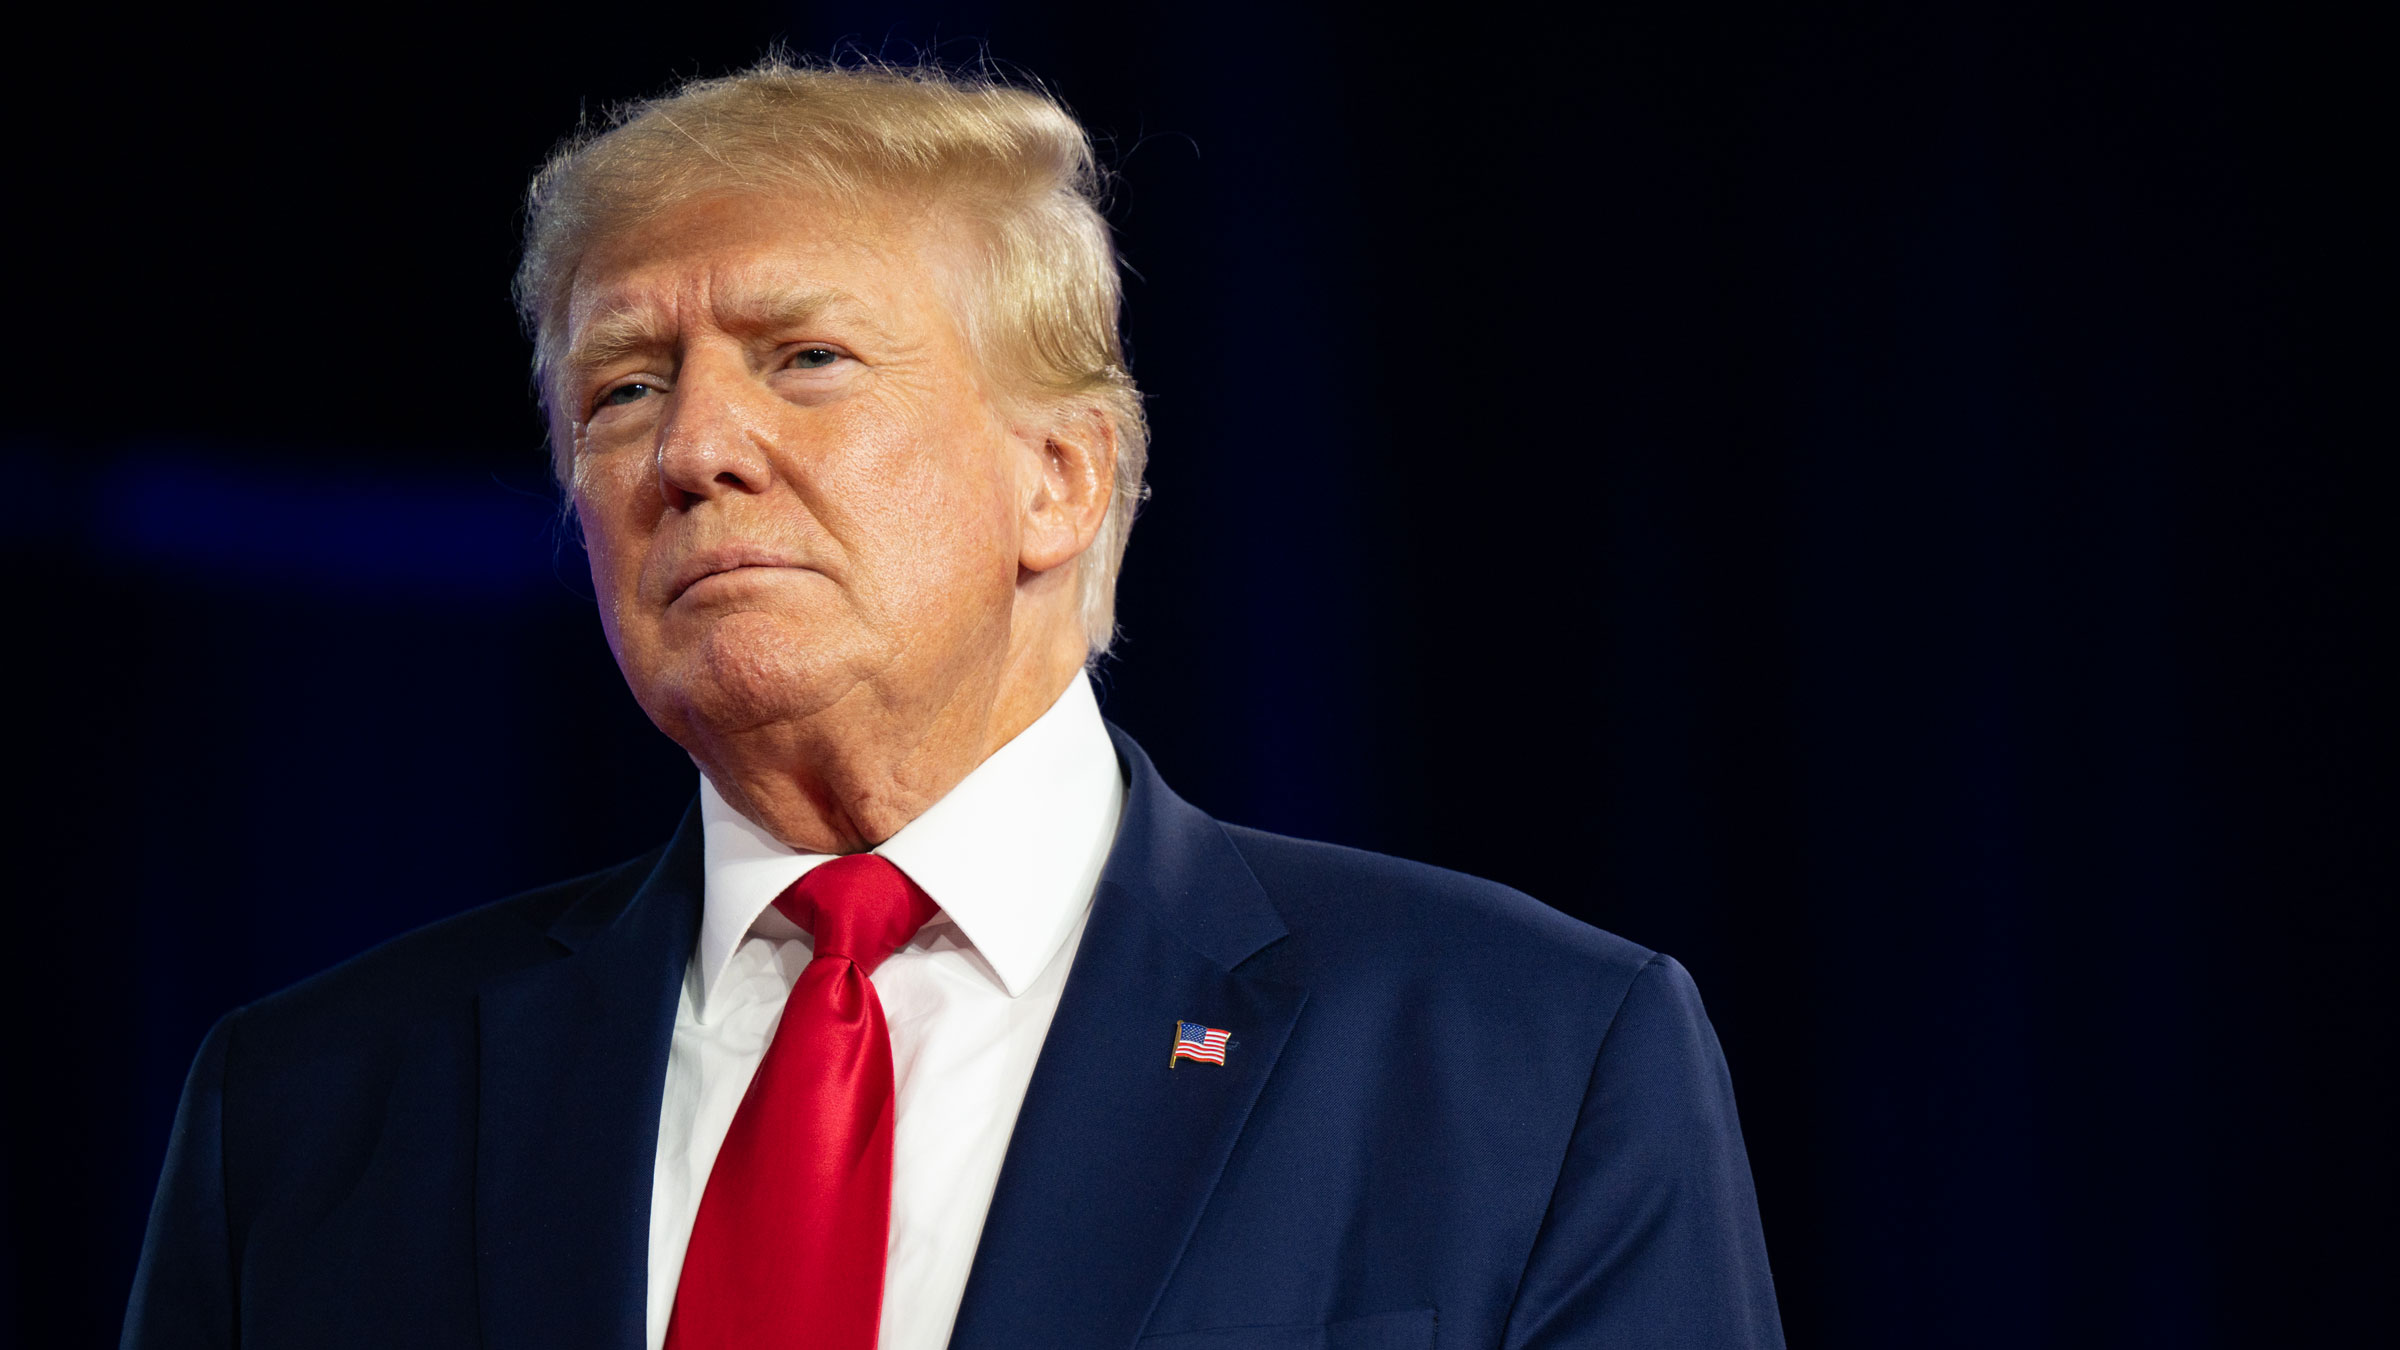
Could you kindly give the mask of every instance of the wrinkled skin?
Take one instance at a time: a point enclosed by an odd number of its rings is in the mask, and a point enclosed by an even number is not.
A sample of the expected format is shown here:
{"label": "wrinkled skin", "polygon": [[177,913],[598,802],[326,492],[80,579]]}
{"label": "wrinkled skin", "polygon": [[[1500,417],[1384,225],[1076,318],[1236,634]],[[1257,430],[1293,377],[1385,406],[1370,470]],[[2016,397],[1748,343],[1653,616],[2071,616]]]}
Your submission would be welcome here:
{"label": "wrinkled skin", "polygon": [[1010,401],[971,354],[962,325],[955,228],[922,209],[840,212],[803,198],[733,195],[693,200],[600,243],[581,261],[570,300],[567,358],[553,381],[553,432],[571,443],[570,480],[608,641],[636,699],[738,809],[793,848],[853,852],[887,839],[1048,708],[1086,656],[1074,577],[1108,504],[1115,442],[1101,416]]}

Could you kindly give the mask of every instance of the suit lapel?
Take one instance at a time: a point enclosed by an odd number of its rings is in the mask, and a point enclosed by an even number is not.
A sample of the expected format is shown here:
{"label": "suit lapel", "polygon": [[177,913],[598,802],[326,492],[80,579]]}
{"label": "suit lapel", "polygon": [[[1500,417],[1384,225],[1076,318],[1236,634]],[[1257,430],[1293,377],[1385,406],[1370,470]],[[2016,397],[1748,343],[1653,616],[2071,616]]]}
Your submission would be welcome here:
{"label": "suit lapel", "polygon": [[[1305,990],[1240,973],[1244,961],[1285,935],[1285,925],[1218,824],[1170,793],[1132,740],[1111,727],[1131,782],[1124,818],[1009,1146],[950,1344],[971,1350],[1064,1345],[1121,1346],[1136,1340],[1168,1279],[1305,1001]],[[1177,1020],[1197,1021],[1232,1033],[1225,1066],[1169,1062]]]}
{"label": "suit lapel", "polygon": [[702,898],[701,829],[696,804],[639,887],[601,886],[568,911],[549,931],[561,958],[488,983],[479,1003],[480,1079],[475,1229],[484,1339],[487,1346],[574,1345],[638,1350],[644,1339],[649,1211],[663,1076],[681,982],[696,939]]}

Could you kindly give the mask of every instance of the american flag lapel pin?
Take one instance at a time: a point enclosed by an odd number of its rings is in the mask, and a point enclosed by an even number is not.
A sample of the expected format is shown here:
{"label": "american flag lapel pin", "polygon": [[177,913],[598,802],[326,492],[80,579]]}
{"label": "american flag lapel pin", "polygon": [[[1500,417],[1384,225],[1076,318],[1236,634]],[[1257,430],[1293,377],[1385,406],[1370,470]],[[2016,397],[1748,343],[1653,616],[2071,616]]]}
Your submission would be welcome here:
{"label": "american flag lapel pin", "polygon": [[1179,1060],[1190,1059],[1197,1062],[1224,1065],[1229,1033],[1225,1029],[1210,1028],[1197,1023],[1179,1020],[1176,1024],[1176,1035],[1170,1062],[1171,1070]]}

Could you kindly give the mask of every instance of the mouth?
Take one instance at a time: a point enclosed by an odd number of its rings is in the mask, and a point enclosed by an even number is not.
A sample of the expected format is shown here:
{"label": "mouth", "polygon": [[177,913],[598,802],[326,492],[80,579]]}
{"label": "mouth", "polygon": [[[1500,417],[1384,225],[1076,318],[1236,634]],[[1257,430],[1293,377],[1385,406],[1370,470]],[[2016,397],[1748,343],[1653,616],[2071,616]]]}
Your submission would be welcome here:
{"label": "mouth", "polygon": [[712,579],[754,571],[791,569],[801,566],[798,561],[770,551],[743,547],[732,547],[708,550],[689,559],[677,572],[670,590],[669,605],[674,604],[695,588]]}

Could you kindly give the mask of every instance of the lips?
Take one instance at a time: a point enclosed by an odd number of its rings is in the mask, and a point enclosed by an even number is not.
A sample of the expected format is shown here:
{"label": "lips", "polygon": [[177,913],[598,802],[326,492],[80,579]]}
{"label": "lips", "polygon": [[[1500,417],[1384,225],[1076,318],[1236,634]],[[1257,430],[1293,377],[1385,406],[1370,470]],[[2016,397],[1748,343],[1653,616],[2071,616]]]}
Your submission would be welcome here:
{"label": "lips", "polygon": [[709,577],[755,567],[787,568],[802,566],[798,560],[778,551],[754,546],[728,545],[705,550],[685,560],[674,575],[668,603],[673,604],[695,585]]}

